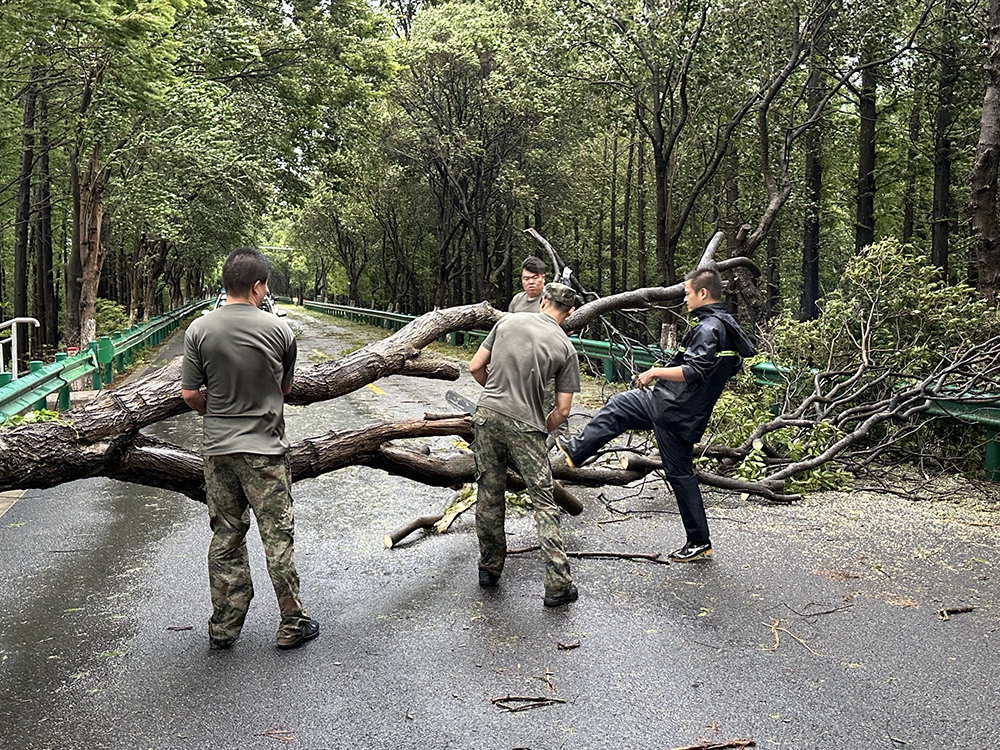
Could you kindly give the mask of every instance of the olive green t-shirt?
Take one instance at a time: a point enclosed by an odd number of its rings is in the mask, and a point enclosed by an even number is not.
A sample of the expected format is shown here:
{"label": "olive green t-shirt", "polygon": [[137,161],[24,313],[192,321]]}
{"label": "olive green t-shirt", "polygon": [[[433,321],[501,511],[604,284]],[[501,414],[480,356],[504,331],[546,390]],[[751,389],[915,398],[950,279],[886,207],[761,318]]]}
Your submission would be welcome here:
{"label": "olive green t-shirt", "polygon": [[285,321],[248,303],[232,303],[223,306],[195,320],[186,330],[181,388],[188,390],[207,389],[207,407],[203,422],[203,455],[224,455],[234,453],[281,455],[288,450],[283,414],[284,399],[281,388],[292,384],[297,348],[293,333]]}
{"label": "olive green t-shirt", "polygon": [[541,292],[537,297],[532,299],[528,297],[526,292],[522,291],[514,296],[509,304],[508,312],[515,313],[529,312],[534,313],[540,312],[540,307],[542,296]]}
{"label": "olive green t-shirt", "polygon": [[482,345],[491,352],[486,383],[478,405],[513,418],[545,433],[544,391],[546,383],[555,380],[555,392],[574,393],[580,391],[580,378],[578,356],[568,337],[553,318],[545,313],[505,315],[492,329]]}

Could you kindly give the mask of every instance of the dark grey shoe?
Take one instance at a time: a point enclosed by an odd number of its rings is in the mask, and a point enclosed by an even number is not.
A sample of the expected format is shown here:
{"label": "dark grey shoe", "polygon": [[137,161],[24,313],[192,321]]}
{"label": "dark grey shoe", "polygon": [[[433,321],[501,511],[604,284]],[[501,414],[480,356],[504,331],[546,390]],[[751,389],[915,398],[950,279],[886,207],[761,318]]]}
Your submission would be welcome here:
{"label": "dark grey shoe", "polygon": [[479,585],[484,588],[493,588],[499,585],[500,576],[484,568],[479,568],[478,573],[478,577]]}
{"label": "dark grey shoe", "polygon": [[578,592],[577,588],[574,584],[570,584],[568,588],[562,595],[556,596],[545,596],[543,600],[544,607],[558,607],[569,603],[574,602],[578,599]]}
{"label": "dark grey shoe", "polygon": [[277,648],[284,650],[297,648],[306,642],[315,638],[319,635],[320,627],[316,621],[310,619],[304,623],[300,632],[281,636],[277,640]]}
{"label": "dark grey shoe", "polygon": [[687,542],[683,547],[669,554],[670,560],[677,562],[689,562],[701,559],[710,559],[712,555],[712,547],[710,542],[698,544]]}
{"label": "dark grey shoe", "polygon": [[234,641],[223,640],[210,637],[210,650],[227,650],[231,648],[234,642]]}

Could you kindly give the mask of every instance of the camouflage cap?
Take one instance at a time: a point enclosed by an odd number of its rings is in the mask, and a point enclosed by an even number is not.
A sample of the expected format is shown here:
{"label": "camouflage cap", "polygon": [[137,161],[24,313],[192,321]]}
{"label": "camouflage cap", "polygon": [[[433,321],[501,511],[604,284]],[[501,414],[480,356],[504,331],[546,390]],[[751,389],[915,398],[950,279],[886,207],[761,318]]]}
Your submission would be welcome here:
{"label": "camouflage cap", "polygon": [[545,285],[543,292],[543,298],[552,300],[560,303],[568,307],[574,307],[576,303],[576,292],[570,287],[561,283],[551,282]]}

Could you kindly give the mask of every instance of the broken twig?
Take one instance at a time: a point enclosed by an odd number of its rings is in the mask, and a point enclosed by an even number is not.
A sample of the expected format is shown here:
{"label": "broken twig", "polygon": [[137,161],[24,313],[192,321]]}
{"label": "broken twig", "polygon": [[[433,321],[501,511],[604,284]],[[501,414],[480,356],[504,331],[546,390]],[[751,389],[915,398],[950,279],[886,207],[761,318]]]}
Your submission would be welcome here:
{"label": "broken twig", "polygon": [[974,610],[974,607],[970,606],[963,606],[961,607],[947,608],[941,609],[936,611],[937,616],[942,620],[946,621],[949,620],[951,615],[970,612]]}
{"label": "broken twig", "polygon": [[[661,564],[669,564],[669,560],[661,558],[661,553],[634,553],[603,551],[566,551],[566,556],[583,559],[587,558],[592,559],[619,559],[644,560]],[[508,550],[506,555],[522,554],[537,551],[541,548],[537,545],[530,545],[532,546]]]}
{"label": "broken twig", "polygon": [[774,619],[771,624],[762,623],[763,626],[769,628],[774,636],[774,645],[771,647],[763,647],[767,651],[776,651],[780,645],[779,636],[779,631],[788,635],[798,642],[811,653],[817,656],[824,656],[808,646],[804,640],[792,633],[784,627],[782,627],[782,623],[787,623],[785,620]]}
{"label": "broken twig", "polygon": [[565,700],[549,696],[518,696],[509,694],[506,696],[491,699],[492,704],[500,708],[509,712],[518,712],[535,708],[544,707],[555,704],[566,704]]}

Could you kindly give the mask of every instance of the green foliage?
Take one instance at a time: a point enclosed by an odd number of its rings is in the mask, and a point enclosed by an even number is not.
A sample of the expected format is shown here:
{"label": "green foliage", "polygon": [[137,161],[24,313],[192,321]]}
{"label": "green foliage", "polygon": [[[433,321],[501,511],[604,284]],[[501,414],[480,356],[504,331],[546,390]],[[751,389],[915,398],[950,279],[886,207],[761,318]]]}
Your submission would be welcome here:
{"label": "green foliage", "polygon": [[[937,273],[913,248],[895,241],[884,241],[867,248],[848,262],[837,287],[820,301],[818,319],[800,323],[785,317],[774,327],[771,360],[785,370],[786,386],[771,389],[774,400],[794,406],[814,390],[816,373],[825,373],[822,382],[827,389],[850,376],[858,376],[852,390],[864,392],[861,400],[871,405],[892,397],[900,386],[929,376],[944,362],[949,362],[968,347],[1000,333],[1000,313],[978,298],[974,289],[964,284],[949,285],[937,279]],[[972,469],[980,454],[970,442],[970,428],[953,429],[927,424],[893,446],[891,457],[898,458],[917,453],[957,464],[968,459],[966,468]],[[794,460],[819,454],[843,435],[828,421],[819,421],[810,430],[785,428],[767,435],[768,444]],[[896,430],[896,425],[887,421],[867,434],[867,445],[877,446]],[[823,401],[829,419],[852,425],[854,418],[844,416],[857,402],[834,408]],[[833,474],[814,474],[822,487],[839,482],[835,469]],[[753,401],[761,422],[765,421],[758,402]],[[753,474],[753,461],[744,470]]]}
{"label": "green foliage", "polygon": [[110,335],[116,331],[120,331],[129,326],[129,320],[127,312],[124,307],[110,300],[98,298],[96,305],[96,337]]}
{"label": "green foliage", "polygon": [[58,412],[46,409],[35,410],[21,415],[15,415],[7,418],[0,426],[5,427],[15,427],[24,424],[29,424],[59,421],[61,416]]}
{"label": "green foliage", "polygon": [[913,247],[889,239],[869,247],[849,261],[836,288],[819,301],[820,316],[814,321],[798,322],[785,315],[774,328],[772,361],[796,372],[806,372],[812,368],[853,371],[863,360],[872,369],[919,377],[927,373],[950,353],[969,344],[1000,333],[1000,314],[978,297],[974,289],[963,283],[949,285],[937,279],[937,272]]}
{"label": "green foliage", "polygon": [[[739,445],[747,441],[757,427],[773,418],[775,392],[773,388],[756,384],[749,366],[763,358],[759,357],[746,363],[735,383],[724,391],[714,410],[708,433],[714,443],[725,445]],[[784,428],[767,434],[767,443],[770,448],[786,458],[796,461],[821,452],[832,442],[841,437],[840,431],[827,422],[821,421],[808,429]],[[844,488],[851,475],[837,466],[823,465],[796,475],[787,482],[785,490],[792,493]],[[769,473],[762,444],[755,444],[748,455],[732,472],[734,476],[747,481],[758,481]]]}

